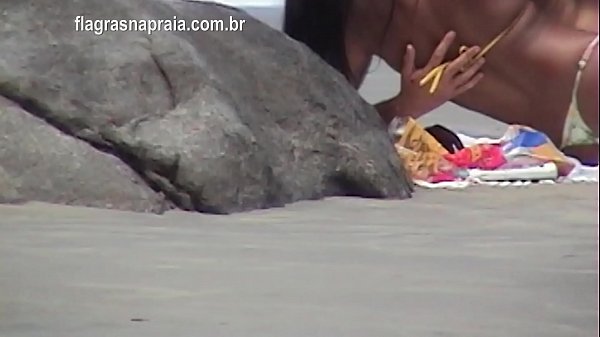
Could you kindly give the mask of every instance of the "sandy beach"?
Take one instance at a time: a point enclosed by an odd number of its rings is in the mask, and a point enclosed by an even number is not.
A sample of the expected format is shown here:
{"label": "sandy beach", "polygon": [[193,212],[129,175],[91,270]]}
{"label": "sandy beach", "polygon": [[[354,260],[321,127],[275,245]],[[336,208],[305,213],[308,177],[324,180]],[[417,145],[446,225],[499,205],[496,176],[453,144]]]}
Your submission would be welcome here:
{"label": "sandy beach", "polygon": [[[212,216],[178,211],[155,215],[31,203],[24,205],[0,205],[0,337],[131,336],[312,336],[363,336],[586,337],[598,335],[598,184],[569,184],[503,188],[475,187],[459,191],[417,190],[412,200],[394,201],[342,198],[296,203],[282,208],[223,216]],[[498,136],[506,126],[449,104],[423,118],[422,123],[440,123],[456,130],[477,135]],[[394,94],[398,89],[399,78],[384,66],[375,64],[361,93],[371,103]]]}
{"label": "sandy beach", "polygon": [[598,332],[598,233],[596,187],[577,185],[503,189],[475,188],[465,191],[419,191],[411,201],[383,201],[342,198],[293,204],[285,208],[225,216],[211,216],[174,212],[159,216],[55,206],[36,203],[25,206],[0,206],[0,334],[4,337],[39,336],[364,336],[595,336]]}

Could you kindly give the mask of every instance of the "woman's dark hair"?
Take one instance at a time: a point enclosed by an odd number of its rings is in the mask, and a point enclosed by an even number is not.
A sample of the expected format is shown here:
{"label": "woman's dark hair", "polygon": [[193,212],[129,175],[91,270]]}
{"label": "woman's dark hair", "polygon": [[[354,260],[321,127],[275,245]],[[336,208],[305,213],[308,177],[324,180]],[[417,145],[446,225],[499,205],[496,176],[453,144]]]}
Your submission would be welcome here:
{"label": "woman's dark hair", "polygon": [[[286,0],[283,28],[284,33],[296,40],[303,43],[330,65],[336,69],[346,77],[349,82],[354,82],[353,74],[348,61],[346,45],[346,33],[350,12],[354,4],[354,0]],[[391,8],[381,41],[382,43],[392,22],[395,8],[395,0],[390,0]]]}
{"label": "woman's dark hair", "polygon": [[349,81],[351,76],[351,71],[346,53],[345,34],[350,10],[353,4],[353,0],[286,0],[285,7],[283,30],[287,35],[296,40],[305,44],[325,61],[345,76]]}

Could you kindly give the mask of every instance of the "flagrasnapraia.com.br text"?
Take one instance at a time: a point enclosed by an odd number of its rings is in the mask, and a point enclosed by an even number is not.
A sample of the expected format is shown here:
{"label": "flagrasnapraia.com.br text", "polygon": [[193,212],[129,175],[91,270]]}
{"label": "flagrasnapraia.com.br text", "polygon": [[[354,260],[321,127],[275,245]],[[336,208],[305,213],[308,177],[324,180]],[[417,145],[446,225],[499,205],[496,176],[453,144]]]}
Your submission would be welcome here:
{"label": "flagrasnapraia.com.br text", "polygon": [[180,19],[175,16],[171,19],[91,19],[81,15],[74,18],[75,31],[80,32],[91,32],[97,35],[101,35],[107,32],[127,32],[131,31],[144,32],[150,34],[163,31],[168,32],[181,31],[186,32],[205,32],[209,31],[222,32],[238,32],[243,30],[246,20],[233,18],[229,15],[229,20],[217,19],[188,20]]}

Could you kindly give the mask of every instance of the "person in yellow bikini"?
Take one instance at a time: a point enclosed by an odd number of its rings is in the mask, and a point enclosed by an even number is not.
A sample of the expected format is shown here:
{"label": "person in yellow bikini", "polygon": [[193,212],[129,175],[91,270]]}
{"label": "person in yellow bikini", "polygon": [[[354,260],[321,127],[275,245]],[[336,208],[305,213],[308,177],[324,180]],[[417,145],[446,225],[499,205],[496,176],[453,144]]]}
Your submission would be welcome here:
{"label": "person in yellow bikini", "polygon": [[558,6],[552,0],[390,0],[325,0],[317,1],[287,0],[284,31],[293,38],[306,44],[344,75],[357,89],[361,85],[373,56],[378,56],[402,75],[402,89],[398,95],[375,106],[386,123],[397,116],[418,117],[449,101],[507,123],[528,125],[547,134],[557,146],[587,162],[598,162],[598,46],[597,34],[590,23],[594,17],[592,0],[571,0],[576,6]]}

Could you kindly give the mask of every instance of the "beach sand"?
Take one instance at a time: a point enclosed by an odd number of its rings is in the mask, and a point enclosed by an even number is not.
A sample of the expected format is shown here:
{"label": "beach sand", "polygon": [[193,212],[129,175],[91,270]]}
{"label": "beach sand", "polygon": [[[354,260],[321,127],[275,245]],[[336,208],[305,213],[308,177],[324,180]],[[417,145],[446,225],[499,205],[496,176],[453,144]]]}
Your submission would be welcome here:
{"label": "beach sand", "polygon": [[297,203],[284,208],[224,216],[213,216],[176,212],[160,216],[57,206],[35,203],[25,206],[0,206],[0,337],[42,336],[352,336],[471,336],[475,337],[498,336],[596,336],[598,332],[598,234],[596,186],[573,185],[502,189],[474,188],[463,191],[419,191],[411,201],[384,201],[343,198]]}
{"label": "beach sand", "polygon": [[[500,188],[475,187],[459,191],[429,191],[418,189],[412,200],[394,201],[342,198],[296,203],[283,208],[223,216],[170,212],[162,216],[50,205],[41,203],[0,206],[0,337],[67,336],[276,336],[412,336],[505,336],[584,337],[598,336],[598,184]],[[473,133],[501,135],[505,126],[449,104],[422,119]],[[361,92],[369,102],[384,98],[397,90],[398,77],[380,64]]]}

